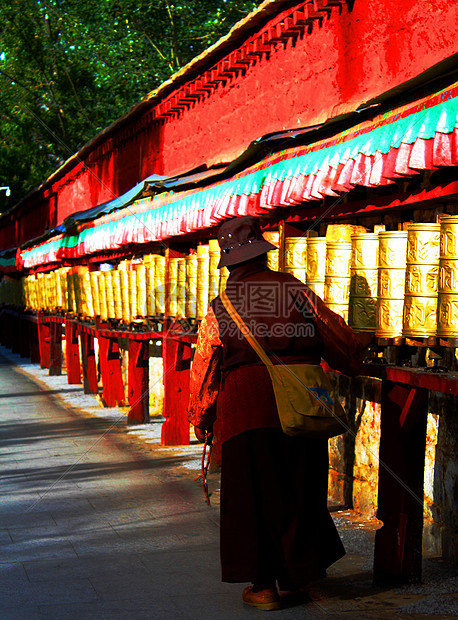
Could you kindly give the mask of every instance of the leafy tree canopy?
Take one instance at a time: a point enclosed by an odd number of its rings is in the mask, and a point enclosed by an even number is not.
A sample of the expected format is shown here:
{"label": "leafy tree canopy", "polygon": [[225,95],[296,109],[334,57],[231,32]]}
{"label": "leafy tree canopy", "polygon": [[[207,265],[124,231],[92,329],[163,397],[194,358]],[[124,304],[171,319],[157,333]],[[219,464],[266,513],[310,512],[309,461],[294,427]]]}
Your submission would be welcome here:
{"label": "leafy tree canopy", "polygon": [[228,32],[232,26],[259,5],[261,1],[232,0],[29,0],[3,0],[0,4],[0,186],[11,187],[11,197],[7,199],[5,191],[0,191],[0,212],[11,206],[46,178],[85,143],[188,62]]}

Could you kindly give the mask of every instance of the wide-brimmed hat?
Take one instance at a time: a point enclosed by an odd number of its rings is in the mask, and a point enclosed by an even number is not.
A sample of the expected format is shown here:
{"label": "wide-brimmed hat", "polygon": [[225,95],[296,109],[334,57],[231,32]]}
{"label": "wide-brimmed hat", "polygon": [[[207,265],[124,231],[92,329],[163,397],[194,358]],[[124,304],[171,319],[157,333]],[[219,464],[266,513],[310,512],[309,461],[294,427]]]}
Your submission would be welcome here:
{"label": "wide-brimmed hat", "polygon": [[262,235],[258,218],[251,216],[244,216],[231,219],[223,223],[220,227],[218,233],[218,240],[221,250],[221,257],[217,268],[229,266],[249,260],[261,255],[269,251],[277,248],[272,244],[265,240]]}

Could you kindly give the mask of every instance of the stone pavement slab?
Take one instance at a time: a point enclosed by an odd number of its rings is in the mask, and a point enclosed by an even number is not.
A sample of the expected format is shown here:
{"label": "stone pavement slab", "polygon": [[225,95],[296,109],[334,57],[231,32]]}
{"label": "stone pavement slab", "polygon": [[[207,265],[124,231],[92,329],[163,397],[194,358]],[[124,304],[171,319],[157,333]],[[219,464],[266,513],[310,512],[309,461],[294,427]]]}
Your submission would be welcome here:
{"label": "stone pavement slab", "polygon": [[[47,372],[0,348],[0,564],[0,620],[70,619],[116,619],[201,620],[205,618],[226,620],[259,618],[263,612],[244,606],[241,601],[242,584],[225,584],[220,581],[218,541],[219,475],[211,474],[212,507],[206,505],[200,485],[194,480],[199,472],[201,447],[196,445],[171,448],[160,446],[160,420],[134,428],[126,426],[126,409],[101,409],[94,398],[83,394],[81,386],[67,386],[65,377],[48,377]],[[283,609],[268,616],[285,620],[300,618],[445,618],[457,617],[456,574],[436,559],[426,561],[426,584],[395,589],[373,587],[371,583],[372,549],[375,528],[348,511],[334,514],[348,554],[330,569],[328,579],[312,584],[302,601],[285,599]]]}

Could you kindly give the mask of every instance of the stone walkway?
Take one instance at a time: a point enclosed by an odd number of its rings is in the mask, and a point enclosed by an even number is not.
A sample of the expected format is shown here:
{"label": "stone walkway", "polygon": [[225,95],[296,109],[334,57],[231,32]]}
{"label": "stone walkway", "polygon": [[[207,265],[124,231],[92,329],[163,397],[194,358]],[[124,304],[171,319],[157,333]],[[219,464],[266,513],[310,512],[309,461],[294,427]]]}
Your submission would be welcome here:
{"label": "stone walkway", "polygon": [[[200,485],[196,481],[202,448],[198,445],[176,448],[160,447],[160,421],[134,429],[125,426],[125,410],[101,410],[93,397],[83,396],[81,386],[67,386],[65,377],[48,377],[46,372],[0,348],[0,482],[0,620],[65,619],[217,619],[257,618],[264,613],[241,604],[241,584],[222,584],[219,577],[218,538],[218,474],[211,474],[212,507],[206,505]],[[286,600],[284,610],[269,613],[273,618],[399,618],[456,617],[458,606],[451,592],[456,585],[452,570],[433,558],[426,565],[426,585],[389,591],[371,586],[373,525],[358,521],[349,511],[334,515],[348,552],[329,572],[329,578],[311,585],[308,598],[298,605]]]}

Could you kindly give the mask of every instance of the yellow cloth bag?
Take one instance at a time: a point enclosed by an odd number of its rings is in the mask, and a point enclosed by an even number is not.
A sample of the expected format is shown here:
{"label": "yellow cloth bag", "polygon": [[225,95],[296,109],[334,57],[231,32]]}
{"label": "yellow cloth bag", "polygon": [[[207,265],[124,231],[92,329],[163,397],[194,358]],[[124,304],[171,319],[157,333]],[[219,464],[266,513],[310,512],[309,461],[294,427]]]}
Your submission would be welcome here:
{"label": "yellow cloth bag", "polygon": [[345,412],[337,399],[331,396],[332,390],[331,382],[320,365],[306,364],[281,364],[274,365],[261,346],[243,321],[223,290],[220,296],[226,310],[260,358],[265,364],[271,378],[281,425],[285,434],[292,436],[303,436],[321,438],[328,438],[345,433],[349,428]]}

